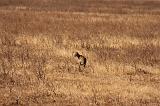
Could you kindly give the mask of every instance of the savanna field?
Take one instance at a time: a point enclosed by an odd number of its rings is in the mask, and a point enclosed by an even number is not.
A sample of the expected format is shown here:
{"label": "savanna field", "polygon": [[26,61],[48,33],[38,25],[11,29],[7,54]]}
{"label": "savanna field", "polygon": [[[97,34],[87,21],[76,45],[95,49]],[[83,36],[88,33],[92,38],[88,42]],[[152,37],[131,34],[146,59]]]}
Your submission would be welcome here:
{"label": "savanna field", "polygon": [[[0,106],[160,106],[160,0],[0,0]],[[83,71],[79,71],[78,63],[73,56],[73,52],[77,51],[87,58],[87,63]]]}

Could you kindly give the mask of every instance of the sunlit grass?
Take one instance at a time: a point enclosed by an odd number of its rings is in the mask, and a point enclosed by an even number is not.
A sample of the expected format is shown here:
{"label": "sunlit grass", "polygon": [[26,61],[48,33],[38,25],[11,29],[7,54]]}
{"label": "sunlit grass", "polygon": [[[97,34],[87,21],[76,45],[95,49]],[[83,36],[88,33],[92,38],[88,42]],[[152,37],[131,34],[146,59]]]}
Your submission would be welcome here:
{"label": "sunlit grass", "polygon": [[[1,7],[0,8],[0,91],[2,92],[0,95],[0,105],[12,105],[16,104],[23,105],[87,105],[110,105],[117,106],[124,105],[128,106],[133,105],[159,105],[160,94],[159,90],[160,58],[160,33],[159,29],[160,25],[159,6],[159,1],[123,1],[100,1],[88,0],[84,1],[77,0],[77,2],[70,0],[65,1],[49,0],[35,0],[31,1],[9,0],[1,0],[0,3]],[[75,51],[79,52],[87,58],[87,65],[83,72],[78,72],[78,65],[72,56]],[[51,6],[52,4],[56,4],[56,6]],[[137,8],[132,8],[134,6]]]}

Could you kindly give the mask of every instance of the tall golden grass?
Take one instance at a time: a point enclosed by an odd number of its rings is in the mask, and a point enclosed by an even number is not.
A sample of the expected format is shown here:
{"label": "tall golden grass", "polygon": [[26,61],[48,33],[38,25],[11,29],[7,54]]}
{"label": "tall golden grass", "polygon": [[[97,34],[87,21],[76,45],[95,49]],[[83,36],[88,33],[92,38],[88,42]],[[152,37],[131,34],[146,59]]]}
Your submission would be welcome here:
{"label": "tall golden grass", "polygon": [[[68,105],[95,106],[97,105],[102,106],[158,106],[160,105],[160,48],[160,1],[150,1],[146,0],[138,1],[131,1],[127,0],[123,1],[119,0],[116,1],[106,0],[26,0],[0,0],[0,93],[0,105],[23,105],[21,106],[48,105],[64,106]],[[87,59],[87,65],[83,72],[78,72],[78,65],[71,54],[75,51],[77,51],[84,55]]]}

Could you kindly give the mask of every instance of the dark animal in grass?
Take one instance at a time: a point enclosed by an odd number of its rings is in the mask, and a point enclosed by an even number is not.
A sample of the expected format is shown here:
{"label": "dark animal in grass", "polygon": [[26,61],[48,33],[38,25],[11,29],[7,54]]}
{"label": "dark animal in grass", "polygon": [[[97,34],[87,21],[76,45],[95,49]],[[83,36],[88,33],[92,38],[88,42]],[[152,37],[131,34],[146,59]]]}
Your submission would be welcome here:
{"label": "dark animal in grass", "polygon": [[84,56],[79,54],[78,52],[74,52],[73,55],[76,59],[77,58],[79,65],[79,71],[82,71],[82,67],[85,68],[86,66],[87,60],[85,56],[84,58]]}

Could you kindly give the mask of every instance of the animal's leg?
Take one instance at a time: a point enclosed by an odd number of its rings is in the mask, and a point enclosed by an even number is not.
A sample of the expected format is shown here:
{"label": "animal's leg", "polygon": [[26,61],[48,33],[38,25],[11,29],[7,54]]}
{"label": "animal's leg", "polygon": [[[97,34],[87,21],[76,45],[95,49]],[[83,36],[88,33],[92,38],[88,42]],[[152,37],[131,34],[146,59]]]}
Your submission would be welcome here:
{"label": "animal's leg", "polygon": [[81,69],[81,65],[79,65],[79,72],[83,71]]}
{"label": "animal's leg", "polygon": [[84,63],[83,67],[85,68],[86,65]]}

